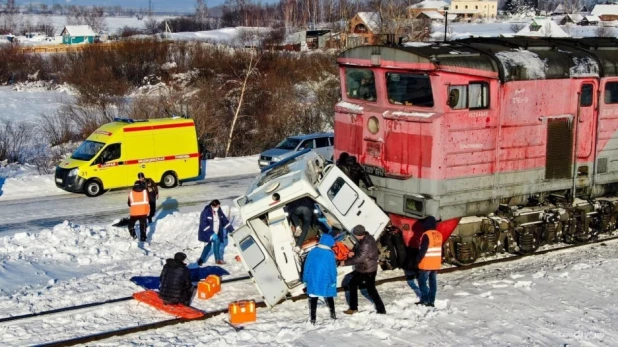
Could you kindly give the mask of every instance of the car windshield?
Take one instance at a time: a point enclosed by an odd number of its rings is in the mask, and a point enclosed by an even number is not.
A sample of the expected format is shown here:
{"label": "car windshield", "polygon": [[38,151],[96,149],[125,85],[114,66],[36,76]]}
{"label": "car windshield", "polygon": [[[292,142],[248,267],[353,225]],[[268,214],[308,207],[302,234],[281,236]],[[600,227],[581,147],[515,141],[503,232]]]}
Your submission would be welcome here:
{"label": "car windshield", "polygon": [[87,140],[82,143],[72,155],[71,158],[78,160],[89,161],[102,149],[105,144],[100,142],[90,141]]}
{"label": "car windshield", "polygon": [[300,141],[301,140],[297,139],[288,138],[283,141],[279,143],[276,147],[277,149],[292,150],[296,149],[296,148],[300,142]]}

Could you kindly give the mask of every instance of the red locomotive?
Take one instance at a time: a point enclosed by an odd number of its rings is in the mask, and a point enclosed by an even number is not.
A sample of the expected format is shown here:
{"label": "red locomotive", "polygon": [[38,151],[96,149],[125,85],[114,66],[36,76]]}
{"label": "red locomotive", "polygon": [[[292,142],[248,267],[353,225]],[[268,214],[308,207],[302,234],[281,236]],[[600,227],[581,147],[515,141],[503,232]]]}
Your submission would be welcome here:
{"label": "red locomotive", "polygon": [[532,253],[542,244],[556,242],[585,242],[599,233],[615,230],[618,211],[618,198],[613,198],[618,188],[618,40],[614,38],[561,39],[539,38],[482,38],[443,43],[356,47],[342,52],[337,59],[340,69],[342,99],[335,107],[335,155],[345,152],[355,155],[370,175],[378,189],[369,193],[390,216],[392,223],[403,231],[407,246],[418,247],[417,221],[431,214],[441,221],[438,227],[446,241],[443,253],[446,261],[457,264],[471,263],[480,255],[499,252]]}

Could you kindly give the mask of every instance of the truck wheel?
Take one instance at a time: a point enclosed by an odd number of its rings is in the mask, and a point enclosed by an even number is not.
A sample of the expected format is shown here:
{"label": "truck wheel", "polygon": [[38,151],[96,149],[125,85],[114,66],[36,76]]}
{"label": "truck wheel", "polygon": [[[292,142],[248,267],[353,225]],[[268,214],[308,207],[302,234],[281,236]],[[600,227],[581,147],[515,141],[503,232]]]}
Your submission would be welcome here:
{"label": "truck wheel", "polygon": [[95,197],[101,195],[103,192],[103,187],[101,183],[97,180],[95,179],[91,179],[86,182],[86,183],[84,187],[84,192],[86,196],[91,197]]}
{"label": "truck wheel", "polygon": [[164,173],[160,182],[161,186],[164,188],[171,188],[176,186],[178,182],[178,181],[174,172],[169,171],[169,172]]}

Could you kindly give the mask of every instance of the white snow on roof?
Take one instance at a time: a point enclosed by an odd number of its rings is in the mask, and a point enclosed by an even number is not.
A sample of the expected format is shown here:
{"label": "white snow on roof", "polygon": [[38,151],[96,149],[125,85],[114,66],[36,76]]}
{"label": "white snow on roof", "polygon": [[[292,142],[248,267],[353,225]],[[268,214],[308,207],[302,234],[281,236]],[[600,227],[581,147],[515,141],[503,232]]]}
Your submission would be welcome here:
{"label": "white snow on roof", "polygon": [[576,77],[593,76],[598,77],[599,73],[599,67],[596,61],[589,57],[583,57],[579,58],[577,57],[573,57],[574,64],[576,65],[570,68],[570,77]]}
{"label": "white snow on roof", "polygon": [[572,22],[577,23],[579,23],[583,18],[583,16],[579,14],[568,14],[565,16],[570,18]]}
{"label": "white snow on roof", "polygon": [[494,55],[501,61],[504,71],[505,77],[508,77],[512,67],[523,68],[525,71],[528,78],[533,79],[545,79],[545,71],[547,67],[545,61],[543,60],[536,54],[527,50],[517,49],[509,51],[499,52]]}
{"label": "white snow on roof", "polygon": [[439,13],[440,12],[434,11],[423,11],[420,13],[424,14],[432,20],[444,20],[444,16]]}
{"label": "white snow on roof", "polygon": [[560,4],[555,8],[554,13],[564,13],[563,5],[561,4]]}
{"label": "white snow on roof", "polygon": [[600,20],[601,19],[597,16],[593,15],[587,15],[589,16],[585,16],[585,19],[589,22],[599,22]]}
{"label": "white snow on roof", "polygon": [[64,28],[63,32],[65,31],[69,33],[72,36],[96,36],[95,32],[92,29],[89,25],[68,25]]}
{"label": "white snow on roof", "polygon": [[458,16],[457,14],[453,14],[449,13],[447,16],[447,18],[449,21],[456,20]]}
{"label": "white snow on roof", "polygon": [[595,6],[592,11],[591,14],[595,16],[608,15],[618,15],[618,5],[595,5]]}
{"label": "white snow on roof", "polygon": [[409,8],[412,9],[444,9],[444,8],[449,6],[449,4],[443,1],[422,1],[422,2],[410,6]]}
{"label": "white snow on roof", "polygon": [[381,22],[380,14],[377,12],[358,12],[358,15],[360,18],[374,34],[380,32]]}
{"label": "white snow on roof", "polygon": [[[558,24],[549,18],[535,18],[531,23],[515,34],[515,36],[540,37],[571,37],[560,28]],[[541,26],[537,31],[533,31],[532,28],[536,25]]]}

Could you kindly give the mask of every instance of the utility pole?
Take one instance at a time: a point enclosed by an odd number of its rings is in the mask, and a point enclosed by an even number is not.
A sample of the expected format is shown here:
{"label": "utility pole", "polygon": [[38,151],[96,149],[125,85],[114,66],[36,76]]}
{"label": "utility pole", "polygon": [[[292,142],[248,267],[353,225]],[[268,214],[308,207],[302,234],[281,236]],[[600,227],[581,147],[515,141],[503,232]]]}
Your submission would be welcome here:
{"label": "utility pole", "polygon": [[152,16],[152,0],[149,0],[149,16]]}
{"label": "utility pole", "polygon": [[445,11],[445,23],[444,42],[448,41],[447,40],[447,34],[448,18],[448,11]]}

